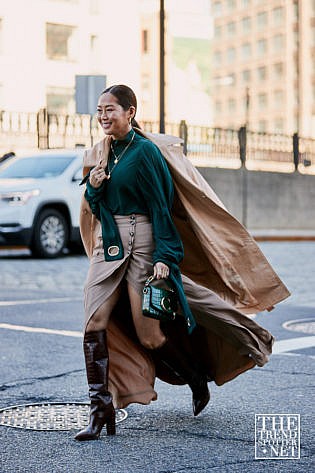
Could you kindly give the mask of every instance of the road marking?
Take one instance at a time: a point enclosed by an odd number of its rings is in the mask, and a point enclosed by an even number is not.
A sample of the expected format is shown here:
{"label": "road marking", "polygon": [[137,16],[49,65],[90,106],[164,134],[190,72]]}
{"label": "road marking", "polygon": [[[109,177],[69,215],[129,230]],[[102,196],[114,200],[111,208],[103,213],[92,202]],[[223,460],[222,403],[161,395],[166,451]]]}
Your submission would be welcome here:
{"label": "road marking", "polygon": [[31,304],[46,303],[51,303],[55,302],[59,303],[77,301],[82,301],[82,298],[76,297],[77,298],[65,297],[63,298],[59,298],[41,299],[27,300],[7,301],[0,301],[0,306],[5,306],[26,305]]}
{"label": "road marking", "polygon": [[282,324],[283,327],[288,330],[303,333],[310,335],[314,335],[315,333],[315,319],[314,317],[310,317],[308,318],[292,320],[287,321]]}
{"label": "road marking", "polygon": [[[294,338],[284,340],[276,341],[273,347],[273,354],[280,354],[293,351],[300,349],[310,348],[315,346],[315,336],[306,336],[302,337]],[[77,331],[63,330],[51,329],[39,327],[34,327],[18,325],[4,323],[0,323],[0,329],[14,330],[35,333],[40,333],[58,335],[64,336],[81,338],[83,336],[81,332]]]}
{"label": "road marking", "polygon": [[70,337],[76,337],[80,338],[83,337],[82,332],[76,331],[60,330],[50,329],[38,327],[34,327],[18,325],[8,324],[4,323],[0,323],[0,328],[4,329],[20,331],[36,333],[41,333],[59,335]]}
{"label": "road marking", "polygon": [[284,340],[276,341],[273,347],[273,354],[279,354],[287,352],[290,352],[295,350],[300,349],[310,348],[315,346],[315,336],[306,336],[302,337],[294,338]]}

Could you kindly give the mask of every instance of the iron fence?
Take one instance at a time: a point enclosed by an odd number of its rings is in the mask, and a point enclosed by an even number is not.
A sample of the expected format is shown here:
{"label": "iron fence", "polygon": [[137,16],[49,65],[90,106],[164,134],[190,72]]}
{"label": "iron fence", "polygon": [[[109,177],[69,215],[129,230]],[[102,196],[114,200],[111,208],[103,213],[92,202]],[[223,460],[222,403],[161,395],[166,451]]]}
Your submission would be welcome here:
{"label": "iron fence", "polygon": [[[290,165],[294,170],[315,166],[315,139],[301,137],[297,134],[292,135],[263,133],[251,131],[242,126],[239,130],[190,125],[183,120],[179,123],[165,123],[165,132],[172,135],[179,136],[183,139],[183,147],[185,154],[197,164],[214,166],[229,167],[233,162],[235,167],[256,165],[266,163],[274,163],[278,165]],[[29,113],[4,111],[0,112],[0,151],[4,153],[18,148],[22,149],[72,148],[79,146],[89,147],[104,137],[96,118],[89,115],[62,115],[47,113],[47,109],[42,109],[37,113]],[[154,132],[159,132],[159,121],[142,121],[141,126],[145,131]]]}

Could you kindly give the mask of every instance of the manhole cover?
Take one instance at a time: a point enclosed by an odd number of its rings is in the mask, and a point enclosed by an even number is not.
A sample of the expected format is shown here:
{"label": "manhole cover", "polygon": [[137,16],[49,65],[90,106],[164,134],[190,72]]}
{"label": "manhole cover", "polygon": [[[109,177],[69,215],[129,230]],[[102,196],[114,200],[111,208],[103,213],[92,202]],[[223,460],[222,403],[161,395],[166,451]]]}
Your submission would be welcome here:
{"label": "manhole cover", "polygon": [[288,322],[283,323],[283,327],[286,329],[293,331],[310,334],[315,334],[315,319],[313,318],[307,318],[305,319],[299,319],[291,321],[286,321]]}
{"label": "manhole cover", "polygon": [[[49,403],[45,404],[32,404],[13,406],[0,410],[0,425],[23,429],[51,431],[79,429],[86,427],[89,421],[89,404],[75,403]],[[116,409],[116,424],[126,419],[128,415],[126,410],[122,409]]]}

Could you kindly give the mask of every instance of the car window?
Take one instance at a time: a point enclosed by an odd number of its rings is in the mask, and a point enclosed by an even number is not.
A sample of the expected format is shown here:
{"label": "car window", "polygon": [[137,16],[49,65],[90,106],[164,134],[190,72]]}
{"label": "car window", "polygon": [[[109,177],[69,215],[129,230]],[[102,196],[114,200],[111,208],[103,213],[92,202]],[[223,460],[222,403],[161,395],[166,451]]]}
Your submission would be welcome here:
{"label": "car window", "polygon": [[4,168],[0,170],[0,178],[46,178],[58,176],[62,173],[75,158],[72,156],[59,157],[49,156],[38,156],[35,157],[15,159],[9,162],[7,166],[3,166]]}
{"label": "car window", "polygon": [[71,180],[76,181],[81,181],[83,177],[82,172],[82,166],[80,166],[74,174],[73,179]]}

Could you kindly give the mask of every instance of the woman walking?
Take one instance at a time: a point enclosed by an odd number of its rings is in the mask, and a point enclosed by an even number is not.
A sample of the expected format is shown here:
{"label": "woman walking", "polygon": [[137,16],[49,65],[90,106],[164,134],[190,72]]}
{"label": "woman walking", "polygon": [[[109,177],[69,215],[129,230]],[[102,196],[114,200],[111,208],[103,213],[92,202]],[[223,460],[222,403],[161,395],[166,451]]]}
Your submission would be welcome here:
{"label": "woman walking", "polygon": [[[97,109],[98,120],[106,135],[103,140],[85,153],[84,159],[86,188],[81,208],[81,234],[90,262],[85,288],[85,315],[84,352],[91,405],[89,425],[75,436],[78,441],[98,439],[104,424],[109,435],[115,434],[115,407],[124,407],[133,402],[146,404],[157,398],[153,383],[156,376],[172,384],[188,384],[192,392],[193,414],[198,415],[210,400],[207,382],[213,380],[218,384],[222,384],[255,365],[262,366],[268,359],[273,341],[272,335],[243,314],[267,308],[288,296],[288,292],[243,227],[227,213],[213,192],[198,173],[182,155],[177,138],[164,136],[145,136],[134,121],[137,105],[135,94],[128,86],[118,85],[107,88],[100,96]],[[157,280],[168,279],[175,288],[179,301],[180,313],[175,322],[163,324],[142,314],[142,292],[146,279],[153,274]],[[258,263],[260,270],[254,283],[252,278]],[[242,249],[240,254],[234,253],[237,247]]]}

